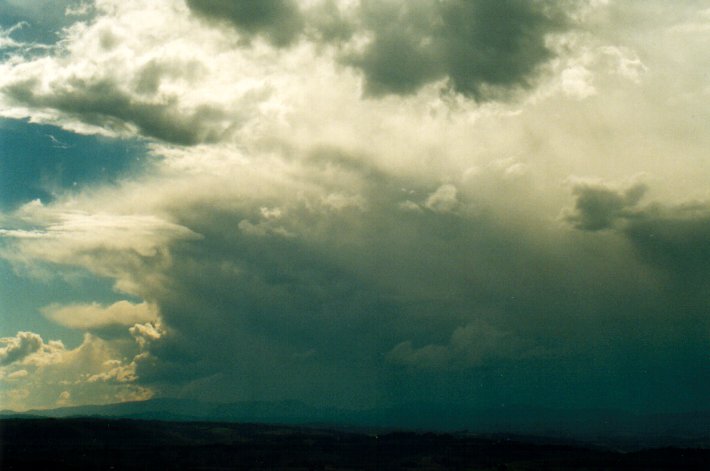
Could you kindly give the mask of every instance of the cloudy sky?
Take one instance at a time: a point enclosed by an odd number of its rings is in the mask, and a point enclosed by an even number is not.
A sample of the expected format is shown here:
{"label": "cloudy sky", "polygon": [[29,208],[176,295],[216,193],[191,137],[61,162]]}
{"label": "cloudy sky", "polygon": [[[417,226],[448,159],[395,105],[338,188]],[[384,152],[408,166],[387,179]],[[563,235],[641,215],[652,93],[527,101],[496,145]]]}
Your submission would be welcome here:
{"label": "cloudy sky", "polygon": [[366,408],[413,402],[622,408],[638,411],[679,411],[709,407],[710,385],[710,5],[707,1],[617,0],[261,0],[0,0],[0,406],[15,409],[112,402],[169,396],[220,401],[296,399],[314,405]]}

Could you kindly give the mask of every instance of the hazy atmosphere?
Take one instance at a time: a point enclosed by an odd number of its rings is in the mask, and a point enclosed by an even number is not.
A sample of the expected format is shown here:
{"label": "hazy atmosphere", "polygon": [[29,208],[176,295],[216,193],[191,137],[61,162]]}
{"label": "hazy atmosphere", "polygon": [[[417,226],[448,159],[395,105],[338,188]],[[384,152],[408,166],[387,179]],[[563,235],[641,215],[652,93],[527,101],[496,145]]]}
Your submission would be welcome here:
{"label": "hazy atmosphere", "polygon": [[355,409],[429,403],[486,407],[512,404],[562,408],[615,408],[641,412],[675,412],[710,408],[710,5],[709,1],[619,0],[269,0],[234,2],[226,0],[0,0],[0,408],[19,410],[169,397],[216,401],[285,400]]}

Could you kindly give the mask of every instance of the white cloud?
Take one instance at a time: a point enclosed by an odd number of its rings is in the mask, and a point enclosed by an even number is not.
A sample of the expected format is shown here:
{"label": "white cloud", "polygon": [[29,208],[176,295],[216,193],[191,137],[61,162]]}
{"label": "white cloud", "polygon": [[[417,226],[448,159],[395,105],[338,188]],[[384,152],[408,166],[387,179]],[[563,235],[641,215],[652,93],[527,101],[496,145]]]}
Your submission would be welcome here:
{"label": "white cloud", "polygon": [[681,33],[700,34],[705,33],[710,30],[710,8],[698,12],[693,19],[687,21],[672,27],[670,31]]}
{"label": "white cloud", "polygon": [[150,343],[160,339],[165,333],[160,323],[152,323],[148,323],[140,324],[136,324],[129,329],[129,331],[141,349],[141,350],[145,350]]}
{"label": "white cloud", "polygon": [[84,16],[91,12],[93,7],[91,3],[87,2],[83,2],[76,4],[72,5],[68,5],[65,10],[65,16]]}
{"label": "white cloud", "polygon": [[0,390],[0,401],[5,407],[17,410],[22,410],[34,407],[45,407],[75,403],[116,402],[130,397],[145,398],[152,396],[152,391],[147,387],[136,385],[135,362],[124,360],[138,354],[139,347],[134,341],[121,339],[105,340],[89,334],[85,335],[82,343],[74,349],[67,349],[61,342],[52,340],[45,343],[37,333],[21,332],[13,339],[1,339],[7,344],[14,345],[30,338],[39,347],[30,349],[32,353],[15,358],[13,362],[4,362],[0,369],[0,377],[4,377]]}
{"label": "white cloud", "polygon": [[57,398],[56,404],[59,406],[66,406],[70,404],[71,398],[71,393],[68,391],[62,391],[59,395],[58,400]]}
{"label": "white cloud", "polygon": [[134,362],[125,365],[117,360],[107,360],[104,364],[108,369],[104,371],[90,376],[85,380],[89,383],[102,382],[109,382],[126,383],[135,382],[138,378],[136,374]]}
{"label": "white cloud", "polygon": [[456,206],[458,202],[457,197],[457,191],[456,187],[450,184],[442,185],[435,191],[427,197],[425,204],[426,207],[436,212],[445,212],[452,211]]}
{"label": "white cloud", "polygon": [[[64,54],[51,55],[25,61],[21,63],[7,62],[0,65],[3,115],[14,117],[31,116],[36,120],[58,124],[77,131],[114,135],[144,135],[170,142],[185,144],[214,141],[229,135],[243,124],[243,117],[256,111],[255,107],[269,92],[262,82],[249,77],[227,87],[218,81],[225,77],[213,73],[214,61],[223,62],[231,70],[245,70],[239,57],[224,50],[216,51],[221,39],[192,21],[181,2],[115,2],[101,1],[95,6],[100,15],[86,23],[76,23],[65,31]],[[221,88],[224,92],[218,100],[210,91]],[[205,59],[209,57],[213,62],[208,66]]]}
{"label": "white cloud", "polygon": [[136,304],[125,301],[119,301],[106,307],[97,303],[60,305],[56,304],[50,305],[42,309],[42,313],[52,321],[70,328],[87,330],[110,326],[132,326],[137,323],[142,323],[157,320],[157,307],[146,302]]}
{"label": "white cloud", "polygon": [[584,67],[579,65],[568,67],[562,72],[561,79],[562,90],[567,94],[576,98],[583,99],[596,94],[596,90],[591,82],[592,73]]}
{"label": "white cloud", "polygon": [[138,290],[135,275],[140,275],[137,271],[147,261],[158,264],[170,264],[169,241],[199,238],[198,235],[186,228],[155,215],[145,214],[124,214],[114,214],[76,209],[73,201],[55,206],[44,206],[38,200],[22,206],[13,216],[18,225],[32,227],[12,230],[0,229],[0,236],[12,244],[13,250],[2,249],[5,258],[19,264],[31,264],[37,262],[49,262],[85,268],[97,274],[116,278],[118,289],[135,294]]}
{"label": "white cloud", "polygon": [[27,370],[21,369],[22,370],[17,370],[7,375],[7,379],[11,380],[16,379],[24,378],[28,376],[29,374]]}
{"label": "white cloud", "polygon": [[7,28],[0,28],[0,49],[7,48],[17,48],[23,46],[23,43],[15,41],[11,36],[14,32],[28,25],[26,23],[22,22]]}

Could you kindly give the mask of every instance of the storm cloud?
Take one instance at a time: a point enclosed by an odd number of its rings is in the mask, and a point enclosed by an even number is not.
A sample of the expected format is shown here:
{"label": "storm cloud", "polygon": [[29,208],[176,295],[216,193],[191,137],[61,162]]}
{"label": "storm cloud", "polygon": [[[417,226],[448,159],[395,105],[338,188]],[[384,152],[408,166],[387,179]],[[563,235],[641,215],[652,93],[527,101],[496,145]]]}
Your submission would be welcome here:
{"label": "storm cloud", "polygon": [[476,407],[512,403],[560,407],[613,407],[653,411],[704,408],[710,395],[709,376],[696,374],[707,367],[710,210],[707,203],[709,113],[705,72],[695,59],[705,41],[693,26],[704,18],[692,4],[652,22],[641,7],[600,2],[447,1],[263,2],[101,0],[89,18],[62,31],[63,41],[41,54],[18,54],[0,64],[0,112],[22,126],[53,125],[73,133],[102,135],[102,143],[141,142],[140,157],[152,163],[112,179],[61,185],[49,199],[12,194],[15,204],[0,215],[0,268],[19,291],[43,282],[48,288],[22,315],[35,320],[37,333],[5,334],[1,397],[17,407],[137,399],[156,395],[232,400],[294,399],[339,407],[389,406],[409,402],[456,402]]}
{"label": "storm cloud", "polygon": [[673,205],[651,202],[647,204],[639,203],[646,190],[646,185],[638,184],[624,190],[615,189],[604,185],[592,186],[583,185],[575,188],[576,201],[574,213],[567,216],[567,220],[580,230],[595,231],[606,229],[614,229],[628,239],[642,259],[657,266],[673,272],[689,281],[696,279],[705,279],[710,269],[710,203],[703,201],[687,202]]}
{"label": "storm cloud", "polygon": [[[333,2],[325,1],[302,7],[295,1],[232,2],[219,0],[188,0],[188,5],[197,15],[219,23],[229,23],[246,38],[261,37],[277,47],[289,46],[299,39],[307,38],[337,47],[342,62],[361,70],[364,76],[366,93],[375,96],[390,94],[412,94],[427,83],[445,79],[451,90],[482,101],[507,96],[510,92],[531,87],[544,63],[556,55],[547,42],[547,36],[571,26],[571,14],[584,3],[573,2],[563,5],[553,2],[535,2],[508,0],[499,2],[451,0],[441,1],[417,0],[364,1],[353,7],[339,7]],[[346,43],[358,34],[369,38],[364,48],[351,48]]]}
{"label": "storm cloud", "polygon": [[303,29],[305,23],[296,0],[271,0],[234,2],[227,0],[186,0],[190,9],[199,15],[213,20],[230,22],[248,37],[260,35],[277,46],[283,46],[292,42]]}
{"label": "storm cloud", "polygon": [[441,79],[447,79],[452,90],[481,101],[504,95],[509,91],[531,86],[539,69],[555,53],[546,45],[546,35],[562,29],[566,22],[565,13],[555,2],[500,1],[502,2],[449,0],[442,2],[415,1],[411,2],[363,2],[362,22],[371,32],[373,38],[363,51],[349,59],[350,63],[362,69],[366,79],[366,91],[373,95],[414,93],[424,84]]}
{"label": "storm cloud", "polygon": [[646,191],[646,186],[642,184],[637,184],[623,191],[616,191],[603,185],[581,185],[574,188],[576,198],[574,214],[568,215],[566,219],[578,229],[590,231],[595,231],[612,228],[620,220],[628,219],[633,216],[633,210]]}

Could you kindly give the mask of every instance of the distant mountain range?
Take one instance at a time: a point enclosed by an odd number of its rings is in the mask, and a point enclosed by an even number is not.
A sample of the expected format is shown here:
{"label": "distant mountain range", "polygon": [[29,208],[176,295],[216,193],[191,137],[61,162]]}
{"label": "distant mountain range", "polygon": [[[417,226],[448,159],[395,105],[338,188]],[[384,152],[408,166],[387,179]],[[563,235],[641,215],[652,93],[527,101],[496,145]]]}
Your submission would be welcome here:
{"label": "distant mountain range", "polygon": [[199,421],[328,426],[332,427],[380,430],[402,429],[436,431],[464,431],[477,434],[514,434],[532,436],[562,437],[606,444],[624,442],[628,448],[651,446],[684,446],[710,448],[710,410],[675,414],[637,414],[616,410],[589,409],[581,410],[562,410],[534,407],[512,406],[484,409],[461,406],[418,403],[378,409],[354,410],[315,407],[296,401],[282,401],[278,402],[256,401],[228,403],[214,403],[185,399],[162,398],[140,401],[101,405],[92,405],[28,411],[20,413],[6,410],[0,412],[0,418],[19,417],[42,417],[55,418],[78,417],[97,417],[176,421]]}

